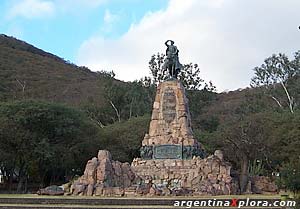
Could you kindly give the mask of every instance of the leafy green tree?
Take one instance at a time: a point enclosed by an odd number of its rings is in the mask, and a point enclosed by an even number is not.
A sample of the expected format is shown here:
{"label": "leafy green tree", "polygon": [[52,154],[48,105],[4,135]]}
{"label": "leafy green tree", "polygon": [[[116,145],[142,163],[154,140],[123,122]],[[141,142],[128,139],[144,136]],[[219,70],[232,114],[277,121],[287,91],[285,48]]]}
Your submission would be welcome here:
{"label": "leafy green tree", "polygon": [[260,158],[260,163],[262,163],[264,175],[270,175],[274,172],[279,172],[284,164],[288,164],[290,162],[298,162],[300,158],[300,143],[299,139],[300,135],[299,125],[300,119],[299,111],[295,111],[294,114],[287,114],[287,111],[280,112],[268,111],[243,115],[239,113],[226,118],[226,120],[219,125],[216,131],[212,130],[212,132],[205,131],[199,135],[202,143],[212,152],[217,149],[221,149],[224,150],[225,156],[234,166],[238,170],[240,179],[240,186],[243,191],[246,187],[249,175],[253,174],[253,172],[249,172],[253,166],[248,162],[253,162]]}
{"label": "leafy green tree", "polygon": [[264,142],[264,137],[263,139],[264,131],[264,122],[263,118],[253,116],[246,119],[242,119],[238,118],[232,120],[228,119],[228,124],[220,126],[219,142],[221,142],[221,146],[232,158],[236,159],[235,165],[239,168],[240,186],[241,192],[245,192],[248,181],[249,161],[256,159],[261,158],[260,153],[267,152],[267,148]]}
{"label": "leafy green tree", "polygon": [[163,64],[165,59],[165,55],[161,53],[157,53],[155,56],[155,54],[151,56],[151,58],[149,62],[149,67],[151,75],[151,78],[149,78],[153,84],[157,86],[158,84],[159,83],[167,79],[168,77],[168,73],[162,69]]}
{"label": "leafy green tree", "polygon": [[[185,88],[189,90],[196,90],[205,89],[211,91],[215,91],[216,87],[210,82],[206,83],[202,78],[201,79],[199,66],[196,64],[191,63],[187,64],[184,64],[183,67],[178,76],[179,79]],[[145,83],[149,83],[149,81],[153,84],[157,86],[158,84],[159,83],[169,78],[168,72],[162,68],[165,59],[165,55],[163,54],[158,53],[158,54],[152,56],[149,62],[149,67],[151,75],[151,77],[147,77],[143,80],[148,81]]]}
{"label": "leafy green tree", "polygon": [[250,176],[259,176],[264,174],[264,167],[263,160],[255,159],[251,162],[249,162],[249,170],[248,172]]}
{"label": "leafy green tree", "polygon": [[296,106],[295,93],[290,91],[291,90],[289,84],[295,77],[299,77],[300,73],[300,53],[299,51],[295,53],[294,60],[289,60],[289,58],[284,54],[279,53],[278,55],[274,54],[270,58],[265,59],[264,63],[259,67],[254,67],[255,75],[250,82],[253,87],[259,86],[263,86],[266,90],[266,94],[270,96],[277,103],[279,107],[283,108],[285,104],[282,104],[282,99],[277,96],[278,94],[276,91],[277,86],[280,85],[282,88],[286,97],[285,103],[286,102],[291,113],[293,113]]}
{"label": "leafy green tree", "polygon": [[124,107],[125,114],[127,118],[142,116],[146,114],[150,114],[152,108],[154,93],[154,88],[151,88],[143,87],[140,82],[136,81],[132,82],[130,82],[130,84],[126,90],[124,97],[125,102]]}
{"label": "leafy green tree", "polygon": [[282,164],[286,164],[290,162],[294,162],[299,161],[300,157],[300,131],[299,127],[300,119],[300,111],[296,110],[293,114],[288,114],[288,111],[272,114],[272,117],[267,117],[266,124],[270,124],[271,128],[267,134],[268,138],[267,144],[271,147],[271,152],[270,163],[274,169],[280,169]]}
{"label": "leafy green tree", "polygon": [[216,129],[219,124],[219,119],[214,115],[216,114],[209,114],[205,111],[205,107],[207,107],[212,104],[216,102],[217,94],[217,93],[204,89],[200,90],[190,90],[186,91],[187,97],[189,100],[189,108],[191,115],[193,129],[201,129],[201,131],[210,131],[216,130]]}
{"label": "leafy green tree", "polygon": [[81,162],[86,160],[86,156],[87,150],[82,154],[74,158],[78,145],[91,140],[97,138],[98,134],[98,128],[92,123],[80,112],[72,108],[61,105],[48,103],[29,101],[20,101],[22,102],[0,103],[0,153],[5,153],[0,155],[0,161],[7,171],[8,179],[12,178],[13,173],[17,174],[18,180],[18,192],[26,191],[26,182],[35,180],[41,182],[54,182],[63,181],[68,172],[73,169],[77,170],[81,166]]}
{"label": "leafy green tree", "polygon": [[125,102],[124,100],[124,96],[126,92],[126,88],[113,80],[109,80],[109,81],[105,86],[105,98],[111,107],[113,112],[115,112],[116,117],[112,117],[118,119],[115,121],[121,122],[122,112],[121,110]]}
{"label": "leafy green tree", "polygon": [[300,191],[300,166],[299,159],[298,161],[292,162],[286,164],[281,168],[280,175],[280,186],[290,190],[291,191],[295,194]]}
{"label": "leafy green tree", "polygon": [[141,82],[136,81],[128,83],[121,83],[110,80],[105,87],[105,98],[107,102],[110,106],[111,114],[109,115],[115,115],[115,121],[121,122],[121,120],[126,120],[132,117],[141,116],[145,114],[150,113],[153,101],[154,93],[154,87],[144,87]]}
{"label": "leafy green tree", "polygon": [[111,79],[111,78],[115,78],[115,74],[114,71],[108,71],[100,70],[102,71],[98,71],[96,72],[97,76]]}
{"label": "leafy green tree", "polygon": [[150,121],[150,115],[146,114],[147,115],[137,117],[133,117],[128,120],[106,126],[101,133],[100,137],[102,146],[106,149],[110,151],[113,157],[113,159],[118,160],[124,162],[131,162],[134,158],[139,156],[139,150],[142,141],[144,137],[147,132]]}

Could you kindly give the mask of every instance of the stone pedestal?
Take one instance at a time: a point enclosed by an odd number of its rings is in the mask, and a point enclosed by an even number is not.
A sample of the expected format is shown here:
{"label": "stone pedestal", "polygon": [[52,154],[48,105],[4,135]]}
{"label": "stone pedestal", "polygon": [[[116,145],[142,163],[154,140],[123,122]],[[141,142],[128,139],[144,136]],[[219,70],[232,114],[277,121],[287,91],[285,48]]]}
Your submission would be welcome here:
{"label": "stone pedestal", "polygon": [[238,186],[232,178],[231,175],[231,165],[216,155],[213,155],[203,159],[197,157],[185,160],[177,159],[155,160],[145,160],[138,158],[134,159],[131,166],[134,173],[140,178],[141,184],[149,184],[161,191],[167,190],[176,195],[176,192],[181,191],[181,195],[225,195],[236,194]]}
{"label": "stone pedestal", "polygon": [[149,129],[149,133],[145,135],[143,142],[142,140],[141,157],[144,159],[190,159],[194,156],[204,157],[204,153],[198,141],[194,138],[191,126],[191,120],[188,105],[188,100],[185,95],[185,90],[181,83],[177,80],[169,80],[171,81],[166,81],[159,84],[153,106],[152,115]]}
{"label": "stone pedestal", "polygon": [[176,80],[166,81],[159,84],[153,106],[152,114],[149,131],[149,134],[147,134],[142,142],[142,146],[161,145],[169,144],[188,145],[193,146],[199,143],[194,139],[191,127],[191,122],[189,110],[188,105],[188,100],[185,95],[185,91],[181,83]]}

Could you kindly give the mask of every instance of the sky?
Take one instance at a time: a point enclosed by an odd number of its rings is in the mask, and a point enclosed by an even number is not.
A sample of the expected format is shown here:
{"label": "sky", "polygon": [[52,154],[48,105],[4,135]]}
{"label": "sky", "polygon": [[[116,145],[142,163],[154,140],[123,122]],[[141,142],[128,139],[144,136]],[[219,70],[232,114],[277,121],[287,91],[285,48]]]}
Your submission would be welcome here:
{"label": "sky", "polygon": [[0,33],[18,38],[46,51],[55,54],[80,66],[88,66],[92,71],[113,70],[116,74],[116,78],[125,81],[132,81],[149,75],[148,62],[153,54],[166,52],[164,42],[169,39],[174,40],[179,50],[179,59],[182,64],[197,63],[200,68],[202,77],[207,81],[212,81],[219,91],[235,90],[249,86],[251,78],[254,74],[253,68],[262,64],[264,59],[275,53],[284,53],[292,58],[294,53],[300,49],[300,0],[0,0]]}

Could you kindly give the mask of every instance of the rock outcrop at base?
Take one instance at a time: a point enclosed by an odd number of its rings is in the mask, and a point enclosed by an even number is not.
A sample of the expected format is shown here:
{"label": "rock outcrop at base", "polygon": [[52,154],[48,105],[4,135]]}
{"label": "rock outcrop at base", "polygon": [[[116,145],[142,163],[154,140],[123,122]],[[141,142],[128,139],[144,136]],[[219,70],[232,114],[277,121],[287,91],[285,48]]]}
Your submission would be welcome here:
{"label": "rock outcrop at base", "polygon": [[37,192],[38,195],[46,195],[53,196],[64,195],[64,189],[62,187],[54,185],[41,189],[40,188]]}
{"label": "rock outcrop at base", "polygon": [[75,195],[100,196],[140,196],[145,195],[149,196],[190,195],[217,195],[238,194],[238,187],[236,181],[231,176],[231,165],[223,160],[222,155],[218,152],[208,158],[202,159],[198,157],[188,160],[173,159],[165,160],[143,160],[138,158],[133,161],[132,164],[113,161],[109,152],[105,150],[100,150],[98,156],[88,161],[83,175],[71,185],[71,193]]}
{"label": "rock outcrop at base", "polygon": [[124,188],[127,188],[131,186],[135,180],[136,176],[133,172],[129,163],[122,163],[118,161],[113,161],[109,152],[105,150],[99,150],[97,158],[95,157],[88,161],[83,175],[71,185],[71,193],[75,195],[85,195],[89,196],[96,195],[124,195]]}
{"label": "rock outcrop at base", "polygon": [[251,186],[251,192],[257,194],[266,194],[270,193],[273,194],[278,192],[278,188],[275,183],[271,178],[264,176],[254,176],[250,178]]}

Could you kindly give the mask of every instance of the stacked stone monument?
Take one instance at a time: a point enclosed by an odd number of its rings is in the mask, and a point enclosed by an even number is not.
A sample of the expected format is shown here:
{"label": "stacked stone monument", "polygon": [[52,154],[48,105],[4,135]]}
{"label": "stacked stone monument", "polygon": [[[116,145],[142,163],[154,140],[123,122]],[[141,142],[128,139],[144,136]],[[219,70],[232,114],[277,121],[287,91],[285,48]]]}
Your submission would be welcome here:
{"label": "stacked stone monument", "polygon": [[152,113],[149,132],[144,138],[141,149],[141,157],[144,159],[189,159],[193,156],[199,156],[204,157],[204,153],[200,145],[193,135],[191,127],[191,122],[187,98],[186,99],[184,88],[180,82],[175,79],[160,83],[158,87]]}
{"label": "stacked stone monument", "polygon": [[212,155],[207,157],[200,143],[194,138],[191,126],[191,119],[184,87],[176,78],[182,65],[178,62],[178,51],[172,41],[170,46],[167,40],[167,58],[164,67],[169,70],[170,75],[170,79],[161,83],[158,85],[148,134],[144,137],[140,151],[140,158],[135,158],[131,164],[113,161],[108,151],[99,150],[98,158],[94,158],[88,162],[83,176],[74,182],[71,187],[71,193],[78,195],[101,195],[105,196],[110,195],[168,195],[224,195],[237,193],[237,184],[231,175],[231,166],[228,162],[224,161],[222,152],[218,150]]}
{"label": "stacked stone monument", "polygon": [[171,194],[181,193],[182,194],[204,195],[231,194],[236,193],[236,185],[231,176],[231,165],[224,161],[222,152],[217,150],[214,155],[205,158],[206,155],[200,143],[194,138],[191,126],[191,120],[188,105],[188,101],[185,95],[185,91],[180,82],[176,79],[173,79],[160,83],[158,87],[152,113],[149,131],[145,136],[142,142],[141,153],[141,158],[137,158],[133,160],[131,167],[134,173],[141,179],[143,184],[150,183],[156,190],[156,194],[166,193]]}

